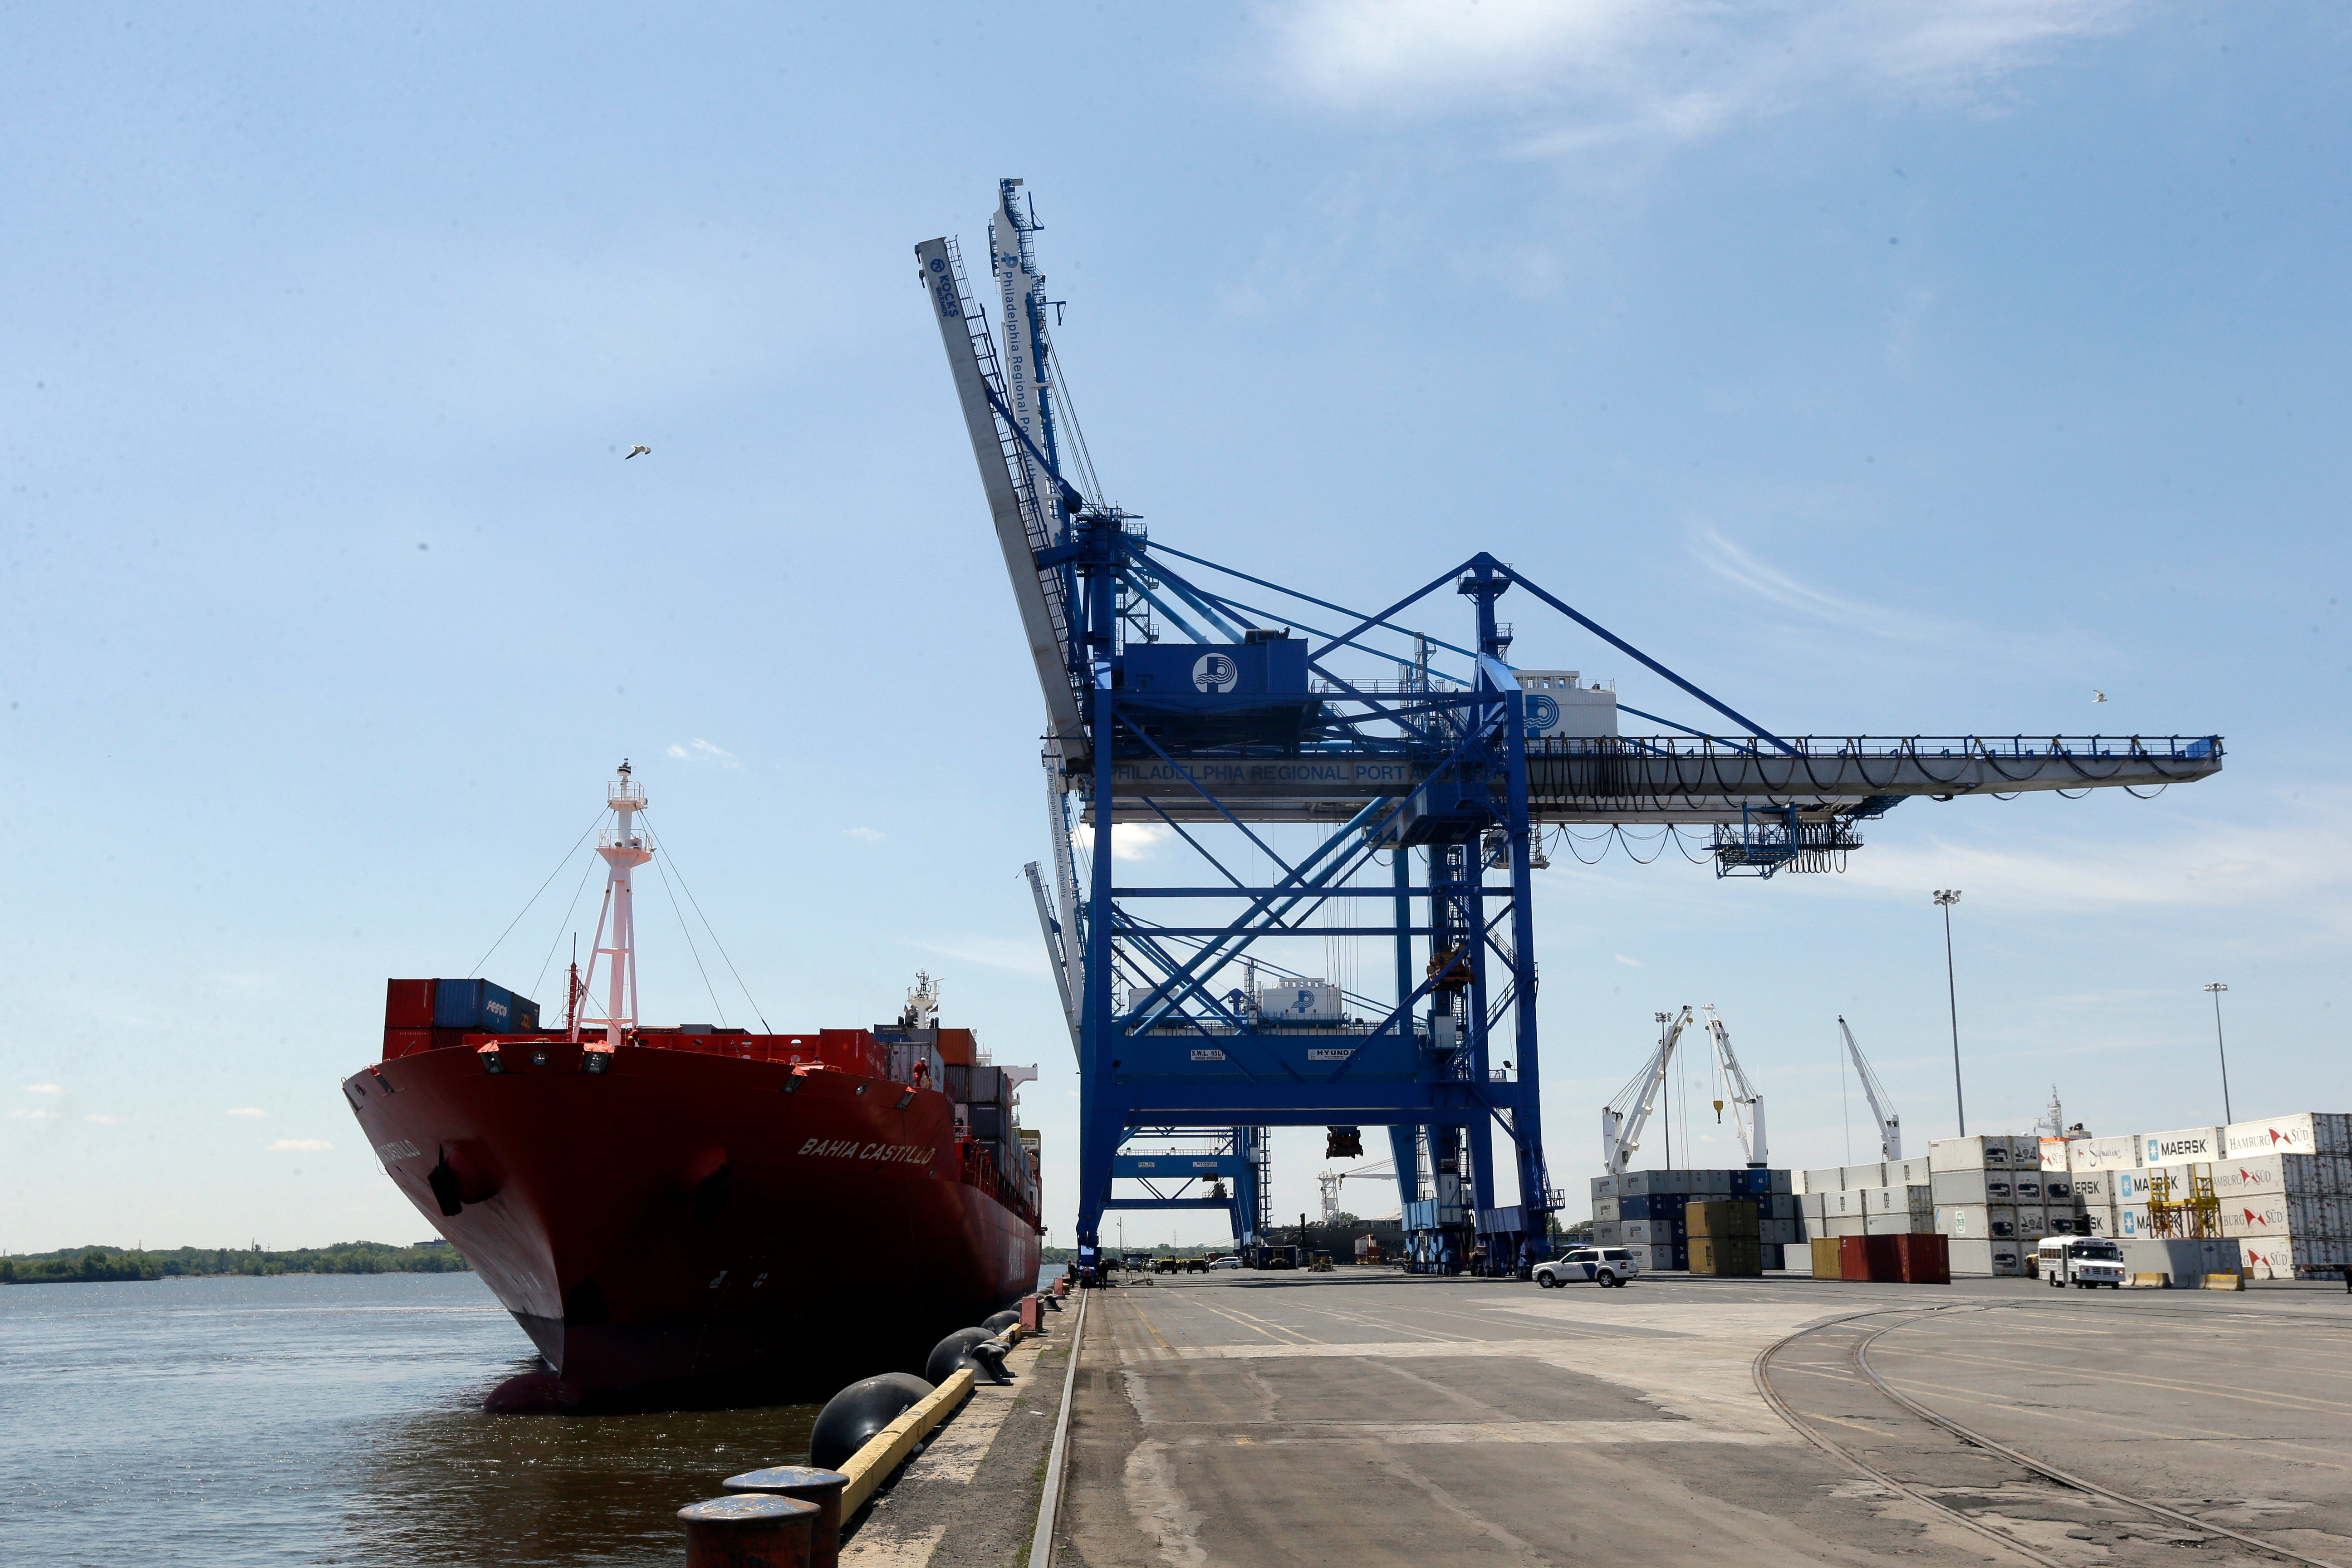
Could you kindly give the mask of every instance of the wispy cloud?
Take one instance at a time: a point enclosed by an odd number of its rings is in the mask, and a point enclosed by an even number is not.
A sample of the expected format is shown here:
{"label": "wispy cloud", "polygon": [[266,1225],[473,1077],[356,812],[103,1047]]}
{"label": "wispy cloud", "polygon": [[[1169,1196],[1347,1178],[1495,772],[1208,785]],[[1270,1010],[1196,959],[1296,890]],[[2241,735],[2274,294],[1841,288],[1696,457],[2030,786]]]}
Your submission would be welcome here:
{"label": "wispy cloud", "polygon": [[47,1094],[61,1094],[65,1092],[61,1085],[51,1083],[37,1083],[25,1086],[25,1092]]}
{"label": "wispy cloud", "polygon": [[865,826],[856,826],[841,830],[841,837],[860,842],[876,843],[884,841],[887,837],[883,831]]}
{"label": "wispy cloud", "polygon": [[37,1110],[15,1109],[10,1112],[13,1117],[28,1120],[58,1121],[64,1119],[65,1113],[61,1111]]}
{"label": "wispy cloud", "polygon": [[1049,973],[1042,939],[1025,939],[966,933],[938,942],[914,943],[919,951],[933,952],[962,962],[1027,974],[1044,975]]}
{"label": "wispy cloud", "polygon": [[270,1115],[267,1110],[257,1107],[230,1108],[225,1114],[234,1117],[265,1119]]}
{"label": "wispy cloud", "polygon": [[[1152,823],[1114,823],[1112,850],[1114,860],[1136,861],[1152,858],[1157,847],[1173,837],[1172,830],[1163,825]],[[1089,825],[1080,824],[1074,830],[1073,840],[1080,850],[1091,852],[1093,831]]]}
{"label": "wispy cloud", "polygon": [[735,754],[701,738],[697,738],[686,744],[673,743],[667,746],[666,752],[672,759],[692,763],[711,762],[728,768],[740,770],[742,764]]}
{"label": "wispy cloud", "polygon": [[105,1125],[118,1125],[119,1119],[111,1115],[95,1114],[86,1114],[83,1118],[86,1121]]}
{"label": "wispy cloud", "polygon": [[2016,72],[2051,59],[2068,44],[2121,28],[2136,8],[2126,0],[1777,0],[1732,7],[1713,0],[1296,0],[1258,13],[1267,58],[1286,91],[1336,110],[1409,116],[1497,111],[1518,124],[1517,151],[1548,157],[1631,142],[1691,142],[1723,133],[1738,124],[1786,112],[1832,93],[1982,105]]}
{"label": "wispy cloud", "polygon": [[1622,953],[1617,953],[1612,956],[1617,963],[1633,967],[1642,967],[1641,961]]}
{"label": "wispy cloud", "polygon": [[270,1152],[320,1152],[331,1150],[332,1146],[329,1141],[311,1139],[280,1139],[267,1146]]}

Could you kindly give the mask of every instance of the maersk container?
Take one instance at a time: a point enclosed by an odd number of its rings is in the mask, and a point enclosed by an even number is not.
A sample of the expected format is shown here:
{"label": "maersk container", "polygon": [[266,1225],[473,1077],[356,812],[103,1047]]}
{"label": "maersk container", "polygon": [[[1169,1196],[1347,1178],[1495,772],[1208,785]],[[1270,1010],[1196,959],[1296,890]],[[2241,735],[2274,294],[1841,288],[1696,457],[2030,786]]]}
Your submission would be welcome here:
{"label": "maersk container", "polygon": [[2087,1228],[2083,1234],[2111,1238],[2120,1235],[2118,1211],[2112,1205],[2090,1205],[2080,1211]]}
{"label": "maersk container", "polygon": [[2116,1199],[2116,1173],[2110,1170],[2073,1172],[2068,1177],[2075,1202],[2094,1206],[2112,1205]]}
{"label": "maersk container", "polygon": [[2206,1126],[2142,1135],[2142,1166],[2155,1167],[2209,1163],[2221,1156],[2221,1128]]}
{"label": "maersk container", "polygon": [[482,979],[440,979],[436,982],[433,1026],[477,1033],[509,1034],[534,1032],[539,1028],[537,1004]]}
{"label": "maersk container", "polygon": [[2223,1152],[2231,1156],[2263,1153],[2352,1153],[2352,1114],[2305,1112],[2260,1121],[2234,1123],[2221,1130]]}

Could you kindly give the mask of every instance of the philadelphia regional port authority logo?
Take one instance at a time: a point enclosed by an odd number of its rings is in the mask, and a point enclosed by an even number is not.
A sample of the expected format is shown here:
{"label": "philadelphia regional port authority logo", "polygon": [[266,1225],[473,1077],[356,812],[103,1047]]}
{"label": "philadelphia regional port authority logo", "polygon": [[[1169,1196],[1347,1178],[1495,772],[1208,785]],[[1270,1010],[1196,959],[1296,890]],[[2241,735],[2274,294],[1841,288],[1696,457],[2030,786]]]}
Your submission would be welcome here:
{"label": "philadelphia regional port authority logo", "polygon": [[1192,679],[1197,690],[1205,693],[1230,693],[1238,684],[1238,668],[1231,658],[1223,654],[1210,653],[1198,659],[1192,668]]}
{"label": "philadelphia regional port authority logo", "polygon": [[1556,699],[1545,694],[1529,694],[1524,702],[1524,720],[1526,731],[1530,735],[1537,735],[1554,727],[1559,722],[1559,708]]}

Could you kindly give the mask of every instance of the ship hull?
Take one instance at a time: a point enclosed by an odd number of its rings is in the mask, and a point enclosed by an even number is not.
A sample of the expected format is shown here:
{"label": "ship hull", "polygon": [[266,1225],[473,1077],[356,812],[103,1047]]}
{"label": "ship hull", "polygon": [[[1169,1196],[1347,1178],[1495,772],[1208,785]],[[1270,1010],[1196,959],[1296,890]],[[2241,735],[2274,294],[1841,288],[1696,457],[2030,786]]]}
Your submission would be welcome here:
{"label": "ship hull", "polygon": [[533,1040],[507,1047],[494,1073],[470,1046],[415,1052],[353,1076],[344,1086],[356,1117],[395,1184],[471,1264],[569,1388],[592,1402],[647,1398],[745,1400],[823,1394],[872,1371],[919,1367],[934,1341],[1036,1289],[1040,1236],[1033,1221],[969,1173],[945,1096],[881,1079],[706,1053],[623,1047],[602,1073],[585,1072],[580,1046]]}

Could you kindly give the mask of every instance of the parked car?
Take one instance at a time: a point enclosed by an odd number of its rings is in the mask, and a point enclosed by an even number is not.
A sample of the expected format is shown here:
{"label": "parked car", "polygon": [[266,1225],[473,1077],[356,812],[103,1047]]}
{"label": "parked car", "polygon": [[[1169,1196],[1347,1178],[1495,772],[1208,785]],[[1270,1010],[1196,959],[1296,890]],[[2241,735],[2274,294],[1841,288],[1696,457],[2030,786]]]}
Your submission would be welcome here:
{"label": "parked car", "polygon": [[1631,1250],[1623,1247],[1580,1247],[1570,1250],[1560,1258],[1538,1266],[1534,1271],[1536,1282],[1545,1289],[1563,1288],[1572,1282],[1593,1281],[1605,1288],[1621,1287],[1641,1272],[1641,1265]]}
{"label": "parked car", "polygon": [[2109,1238],[2053,1236],[2042,1238],[2037,1248],[2038,1273],[2054,1289],[2070,1284],[2085,1289],[2106,1287],[2121,1289],[2127,1273],[2119,1244]]}
{"label": "parked car", "polygon": [[1238,1270],[1243,1268],[1242,1260],[1237,1257],[1221,1257],[1210,1261],[1206,1267],[1210,1271],[1225,1270]]}

